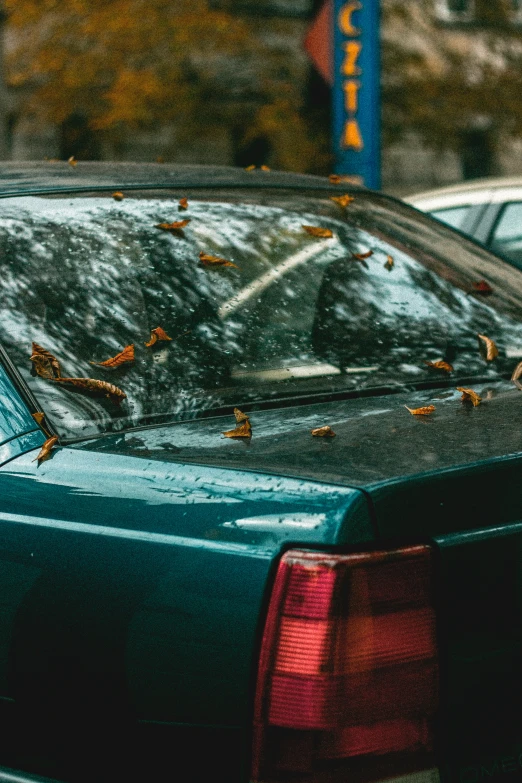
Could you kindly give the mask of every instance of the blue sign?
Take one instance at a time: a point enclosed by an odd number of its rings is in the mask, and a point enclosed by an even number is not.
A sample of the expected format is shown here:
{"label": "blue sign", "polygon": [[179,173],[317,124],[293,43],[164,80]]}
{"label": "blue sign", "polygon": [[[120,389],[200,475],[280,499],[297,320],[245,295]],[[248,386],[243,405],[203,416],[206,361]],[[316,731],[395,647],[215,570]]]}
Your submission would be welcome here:
{"label": "blue sign", "polygon": [[380,79],[379,0],[334,0],[333,24],[334,28],[334,40],[333,126],[334,149],[337,173],[353,177],[354,181],[372,188],[380,188]]}

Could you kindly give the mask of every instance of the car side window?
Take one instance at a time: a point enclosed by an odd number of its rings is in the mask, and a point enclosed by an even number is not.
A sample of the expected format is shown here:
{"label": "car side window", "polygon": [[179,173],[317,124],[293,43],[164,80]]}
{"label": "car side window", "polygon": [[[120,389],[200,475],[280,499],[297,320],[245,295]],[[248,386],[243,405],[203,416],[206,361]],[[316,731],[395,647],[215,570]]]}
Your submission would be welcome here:
{"label": "car side window", "polygon": [[454,228],[461,229],[468,214],[471,207],[471,205],[466,205],[455,207],[442,209],[431,211],[430,214],[437,219]]}
{"label": "car side window", "polygon": [[513,261],[517,266],[522,267],[522,201],[517,202],[512,202],[505,205],[493,230],[490,246],[491,250]]}

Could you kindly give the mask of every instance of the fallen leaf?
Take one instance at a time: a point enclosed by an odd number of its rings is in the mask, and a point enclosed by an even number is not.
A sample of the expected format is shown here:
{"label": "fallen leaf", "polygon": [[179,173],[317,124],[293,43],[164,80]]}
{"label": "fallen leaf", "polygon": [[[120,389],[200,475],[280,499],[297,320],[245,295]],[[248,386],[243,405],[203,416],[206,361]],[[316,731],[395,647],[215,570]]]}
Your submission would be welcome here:
{"label": "fallen leaf", "polygon": [[124,200],[125,196],[124,195],[122,192],[117,191],[112,194],[113,199],[117,201],[121,201]]}
{"label": "fallen leaf", "polygon": [[392,256],[391,255],[387,255],[387,260],[384,265],[384,268],[391,272],[394,267],[394,260]]}
{"label": "fallen leaf", "polygon": [[429,415],[433,413],[436,409],[434,405],[427,406],[421,407],[414,409],[412,409],[407,406],[405,406],[408,411],[413,415]]}
{"label": "fallen leaf", "polygon": [[330,426],[324,426],[322,427],[316,428],[311,431],[311,435],[315,437],[335,437],[336,433],[334,432]]}
{"label": "fallen leaf", "polygon": [[245,166],[245,171],[249,172],[255,170],[257,166],[253,165],[253,164],[246,167]]}
{"label": "fallen leaf", "polygon": [[46,415],[42,412],[37,412],[32,414],[31,414],[33,418],[37,423],[37,424],[41,425]]}
{"label": "fallen leaf", "polygon": [[492,361],[498,357],[499,352],[495,342],[491,339],[484,335],[478,334],[478,337],[484,344],[485,355],[486,361]]}
{"label": "fallen leaf", "polygon": [[156,161],[156,163],[163,164],[164,162],[164,157],[162,156],[157,156]]}
{"label": "fallen leaf", "polygon": [[320,238],[329,238],[333,237],[333,233],[329,228],[318,227],[306,225],[302,225],[302,227],[309,235]]}
{"label": "fallen leaf", "polygon": [[230,430],[222,433],[225,437],[230,438],[252,438],[252,429],[248,417],[243,423],[238,426],[233,430]]}
{"label": "fallen leaf", "polygon": [[518,363],[514,370],[512,375],[511,378],[512,381],[516,381],[521,377],[522,373],[522,362]]}
{"label": "fallen leaf", "polygon": [[268,172],[271,171],[270,167],[269,167],[265,165],[261,165],[260,168],[261,172],[262,171]]}
{"label": "fallen leaf", "polygon": [[180,199],[178,204],[178,208],[180,211],[189,209],[188,208],[188,199],[184,197]]}
{"label": "fallen leaf", "polygon": [[95,379],[81,378],[57,378],[53,380],[57,383],[62,383],[92,394],[96,396],[105,396],[119,403],[128,396],[115,385]]}
{"label": "fallen leaf", "polygon": [[232,267],[238,269],[240,268],[237,265],[230,261],[226,259],[202,252],[200,252],[199,256],[201,264],[205,266],[212,267]]}
{"label": "fallen leaf", "polygon": [[352,253],[352,259],[354,260],[363,261],[372,256],[373,254],[373,250],[370,250],[363,253]]}
{"label": "fallen leaf", "polygon": [[38,461],[38,465],[50,457],[51,452],[53,448],[58,442],[58,436],[52,436],[45,441],[38,455],[33,461]]}
{"label": "fallen leaf", "polygon": [[442,360],[433,362],[429,361],[423,362],[431,369],[443,371],[449,373],[453,372],[453,366],[447,362]]}
{"label": "fallen leaf", "polygon": [[77,165],[77,161],[74,156],[71,156],[68,160],[69,165],[73,167],[74,167]]}
{"label": "fallen leaf", "polygon": [[155,228],[165,231],[178,234],[182,233],[182,229],[183,229],[192,221],[189,219],[183,219],[185,220],[176,221],[169,223],[164,223],[156,224]]}
{"label": "fallen leaf", "polygon": [[245,421],[249,421],[249,418],[247,414],[245,414],[237,408],[234,408],[234,413],[237,424]]}
{"label": "fallen leaf", "polygon": [[61,377],[61,368],[59,362],[51,352],[44,348],[36,342],[32,342],[32,354],[30,358],[33,363],[35,370],[40,377],[49,377],[48,372],[50,368],[51,371],[51,377]]}
{"label": "fallen leaf", "polygon": [[473,283],[473,288],[474,292],[484,295],[489,295],[493,293],[493,289],[485,280],[481,280]]}
{"label": "fallen leaf", "polygon": [[135,355],[134,344],[126,346],[119,354],[102,362],[88,362],[91,364],[97,366],[108,368],[115,368],[125,363],[132,362],[135,360]]}
{"label": "fallen leaf", "polygon": [[159,326],[151,330],[151,336],[149,341],[145,343],[145,347],[152,347],[156,342],[161,341],[172,341],[172,338],[168,336],[168,334],[162,329],[163,328]]}
{"label": "fallen leaf", "polygon": [[339,205],[343,209],[347,207],[350,203],[354,201],[354,197],[347,194],[340,196],[331,196],[330,199],[331,200]]}
{"label": "fallen leaf", "polygon": [[482,399],[476,392],[471,389],[467,389],[462,387],[457,387],[457,391],[462,393],[461,401],[464,403],[471,403],[475,407],[479,406]]}

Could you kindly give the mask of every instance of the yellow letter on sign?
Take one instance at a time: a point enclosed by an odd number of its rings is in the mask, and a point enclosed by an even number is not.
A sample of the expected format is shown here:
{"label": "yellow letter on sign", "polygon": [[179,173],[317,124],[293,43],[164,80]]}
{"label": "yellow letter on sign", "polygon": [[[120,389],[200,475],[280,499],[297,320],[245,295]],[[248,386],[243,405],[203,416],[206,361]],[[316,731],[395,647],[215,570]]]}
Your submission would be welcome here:
{"label": "yellow letter on sign", "polygon": [[346,148],[351,148],[360,151],[363,149],[364,145],[363,141],[357,121],[354,119],[346,120],[343,136],[343,146]]}
{"label": "yellow letter on sign", "polygon": [[345,97],[345,110],[351,114],[356,114],[358,109],[358,92],[361,86],[359,81],[355,80],[347,80],[343,86]]}
{"label": "yellow letter on sign", "polygon": [[353,76],[360,75],[361,71],[357,63],[363,45],[358,41],[350,41],[343,44],[343,47],[346,54],[341,70],[344,76]]}
{"label": "yellow letter on sign", "polygon": [[361,3],[356,0],[351,1],[353,2],[348,2],[341,8],[338,21],[341,32],[348,37],[354,37],[360,35],[361,31],[352,24],[352,14],[356,11],[361,9],[362,7]]}

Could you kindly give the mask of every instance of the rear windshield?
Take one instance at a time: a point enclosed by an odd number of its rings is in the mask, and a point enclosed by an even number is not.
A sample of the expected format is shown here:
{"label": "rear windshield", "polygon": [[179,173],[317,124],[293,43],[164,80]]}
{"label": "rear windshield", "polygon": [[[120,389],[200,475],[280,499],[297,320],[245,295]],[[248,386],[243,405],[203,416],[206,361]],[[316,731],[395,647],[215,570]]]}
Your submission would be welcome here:
{"label": "rear windshield", "polygon": [[[219,407],[342,389],[364,389],[440,379],[445,373],[425,363],[445,360],[453,366],[452,379],[496,376],[522,357],[522,273],[442,225],[408,207],[374,194],[357,193],[344,207],[324,192],[221,191],[127,193],[121,201],[108,194],[11,198],[0,201],[0,338],[45,412],[63,437],[75,438],[200,415]],[[478,333],[495,340],[501,356],[493,363],[479,352]],[[178,203],[187,197],[187,209]]]}

